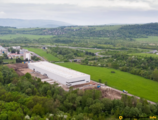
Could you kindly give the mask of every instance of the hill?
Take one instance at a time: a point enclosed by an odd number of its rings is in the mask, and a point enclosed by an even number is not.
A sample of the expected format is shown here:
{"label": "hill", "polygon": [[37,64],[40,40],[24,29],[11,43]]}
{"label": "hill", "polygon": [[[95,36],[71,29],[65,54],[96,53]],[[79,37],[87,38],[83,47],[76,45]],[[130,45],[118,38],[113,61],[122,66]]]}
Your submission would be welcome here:
{"label": "hill", "polygon": [[69,24],[64,22],[51,20],[30,20],[14,19],[0,19],[0,26],[7,26],[21,28],[31,28],[29,27],[33,28],[37,27],[42,28],[53,28],[61,26],[66,26],[71,24]]}

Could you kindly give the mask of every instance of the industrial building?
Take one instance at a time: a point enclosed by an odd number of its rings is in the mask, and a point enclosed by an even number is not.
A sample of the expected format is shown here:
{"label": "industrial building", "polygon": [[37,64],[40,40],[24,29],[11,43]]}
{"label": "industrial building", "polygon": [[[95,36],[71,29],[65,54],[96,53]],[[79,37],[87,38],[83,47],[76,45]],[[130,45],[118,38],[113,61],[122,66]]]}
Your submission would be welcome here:
{"label": "industrial building", "polygon": [[40,62],[30,63],[28,63],[28,67],[34,71],[38,72],[43,75],[47,76],[51,79],[69,87],[71,86],[83,84],[91,82],[90,81],[90,75],[83,73],[67,68],[54,64],[44,61]]}
{"label": "industrial building", "polygon": [[29,52],[25,52],[23,55],[23,59],[26,60],[26,59],[31,60],[31,53]]}

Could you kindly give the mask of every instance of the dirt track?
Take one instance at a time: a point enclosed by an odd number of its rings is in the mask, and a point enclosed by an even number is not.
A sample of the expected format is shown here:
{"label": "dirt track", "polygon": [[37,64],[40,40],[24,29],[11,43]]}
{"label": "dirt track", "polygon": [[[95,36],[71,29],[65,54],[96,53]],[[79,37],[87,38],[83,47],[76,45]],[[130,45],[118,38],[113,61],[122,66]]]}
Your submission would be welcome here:
{"label": "dirt track", "polygon": [[[6,65],[10,68],[13,68],[19,76],[23,76],[24,75],[28,72],[31,72],[29,71],[28,70],[28,65],[26,64],[19,63],[15,64],[10,64]],[[25,73],[25,71],[26,71],[26,72]]]}
{"label": "dirt track", "polygon": [[122,96],[121,93],[111,89],[112,90],[104,90],[100,88],[94,87],[96,88],[87,88],[83,90],[87,90],[94,89],[101,91],[102,97],[103,98],[108,98],[112,100],[115,99],[121,99]]}

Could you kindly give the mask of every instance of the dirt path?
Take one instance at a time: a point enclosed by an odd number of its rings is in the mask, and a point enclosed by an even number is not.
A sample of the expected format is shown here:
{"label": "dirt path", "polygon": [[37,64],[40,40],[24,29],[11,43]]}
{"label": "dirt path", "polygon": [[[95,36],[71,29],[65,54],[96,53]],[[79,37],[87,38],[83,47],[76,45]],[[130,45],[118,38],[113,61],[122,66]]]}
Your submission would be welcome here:
{"label": "dirt path", "polygon": [[[124,94],[123,91],[110,87],[112,91],[119,92],[117,93]],[[129,96],[133,96],[137,98],[138,99],[140,99],[140,97],[133,95],[129,93],[126,94]],[[157,104],[155,102],[147,100],[148,102],[152,104]],[[100,84],[100,83],[93,81],[94,82],[98,84]]]}

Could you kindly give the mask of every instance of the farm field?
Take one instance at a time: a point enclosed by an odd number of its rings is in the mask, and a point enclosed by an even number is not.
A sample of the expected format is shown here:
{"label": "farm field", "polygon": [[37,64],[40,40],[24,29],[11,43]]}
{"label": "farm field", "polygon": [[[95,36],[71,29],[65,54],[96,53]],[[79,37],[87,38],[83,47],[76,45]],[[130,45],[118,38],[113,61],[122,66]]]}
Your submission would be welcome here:
{"label": "farm field", "polygon": [[128,55],[133,55],[146,57],[158,57],[158,55],[154,54],[144,53],[133,53]]}
{"label": "farm field", "polygon": [[46,38],[50,38],[54,36],[50,35],[37,35],[23,34],[11,34],[9,35],[0,35],[0,39],[6,39],[7,40],[20,37],[24,37],[34,40],[32,39]]}
{"label": "farm field", "polygon": [[39,55],[49,61],[59,61],[59,59],[51,54],[47,53],[49,54],[45,53],[47,52],[39,48],[24,48],[35,53]]}
{"label": "farm field", "polygon": [[154,43],[158,43],[158,36],[150,36],[147,38],[137,38],[136,41],[141,42],[152,43],[150,42]]}
{"label": "farm field", "polygon": [[[150,100],[156,102],[158,102],[158,82],[153,81],[139,76],[130,74],[131,73],[124,72],[117,70],[109,68],[105,68],[99,67],[90,66],[82,65],[74,63],[58,63],[58,65],[59,65],[76,70],[82,72],[86,73],[91,75],[91,79],[97,81],[99,80],[97,79],[101,79],[104,84],[106,80],[108,84],[108,86],[110,86],[120,90],[125,90],[134,95],[145,98],[145,99]],[[111,73],[111,71],[115,71],[115,73]]]}

